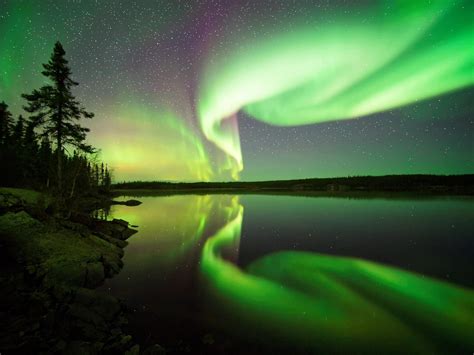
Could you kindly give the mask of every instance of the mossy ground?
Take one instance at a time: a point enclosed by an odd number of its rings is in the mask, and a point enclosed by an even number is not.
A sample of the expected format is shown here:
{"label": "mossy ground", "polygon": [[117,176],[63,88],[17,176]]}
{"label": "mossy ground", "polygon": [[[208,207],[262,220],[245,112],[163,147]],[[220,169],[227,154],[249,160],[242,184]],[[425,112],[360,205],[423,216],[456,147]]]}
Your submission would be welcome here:
{"label": "mossy ground", "polygon": [[92,290],[109,277],[120,271],[122,264],[123,249],[128,243],[123,240],[134,233],[124,223],[100,222],[97,230],[88,225],[49,216],[44,210],[51,201],[49,197],[38,192],[24,189],[0,188],[0,286],[2,290],[0,297],[0,317],[5,320],[0,327],[0,352],[16,354],[27,353],[76,353],[87,354],[110,353],[138,353],[138,348],[129,336],[122,333],[121,328],[126,322],[123,305],[116,299]]}

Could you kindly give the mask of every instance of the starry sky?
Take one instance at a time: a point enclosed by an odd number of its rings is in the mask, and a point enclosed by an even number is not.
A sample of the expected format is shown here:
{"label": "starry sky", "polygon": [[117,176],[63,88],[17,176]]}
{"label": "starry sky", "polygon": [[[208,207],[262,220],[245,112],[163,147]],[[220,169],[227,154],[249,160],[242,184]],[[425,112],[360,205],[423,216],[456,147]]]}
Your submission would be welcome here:
{"label": "starry sky", "polygon": [[168,0],[145,1],[43,0],[0,0],[0,99],[8,103],[14,115],[24,114],[20,95],[42,85],[41,64],[47,61],[56,40],[62,41],[76,81],[81,84],[73,91],[87,109],[95,113],[95,118],[85,123],[91,130],[88,141],[101,150],[99,156],[113,168],[115,180],[171,180],[176,181],[257,180],[339,176],[420,173],[452,174],[474,173],[474,30],[470,14],[474,13],[473,1],[280,1],[272,0],[250,1],[226,0],[190,1]]}

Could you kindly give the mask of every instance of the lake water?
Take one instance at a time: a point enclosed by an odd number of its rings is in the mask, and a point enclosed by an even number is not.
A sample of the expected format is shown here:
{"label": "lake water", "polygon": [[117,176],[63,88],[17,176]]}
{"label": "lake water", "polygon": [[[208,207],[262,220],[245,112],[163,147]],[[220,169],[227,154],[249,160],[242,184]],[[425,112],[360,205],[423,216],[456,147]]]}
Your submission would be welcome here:
{"label": "lake water", "polygon": [[103,290],[123,299],[134,312],[128,329],[143,343],[159,342],[173,353],[192,351],[207,353],[258,353],[271,351],[380,352],[387,350],[437,351],[470,349],[473,345],[469,335],[474,331],[474,236],[474,198],[446,197],[419,199],[343,198],[252,195],[177,195],[138,197],[143,203],[138,207],[113,206],[109,217],[126,219],[140,231],[130,238],[125,252],[123,270],[103,286]]}

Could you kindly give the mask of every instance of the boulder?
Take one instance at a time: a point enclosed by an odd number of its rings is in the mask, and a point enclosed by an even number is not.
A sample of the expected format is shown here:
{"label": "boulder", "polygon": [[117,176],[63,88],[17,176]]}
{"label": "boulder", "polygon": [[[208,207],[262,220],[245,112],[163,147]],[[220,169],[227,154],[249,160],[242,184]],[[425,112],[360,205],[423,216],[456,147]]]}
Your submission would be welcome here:
{"label": "boulder", "polygon": [[18,210],[23,208],[25,204],[23,200],[20,198],[10,193],[5,192],[1,192],[3,193],[0,193],[0,210]]}
{"label": "boulder", "polygon": [[78,304],[82,305],[90,309],[105,319],[109,321],[116,317],[119,313],[121,309],[121,306],[118,300],[114,297],[91,290],[83,288],[77,290],[74,298],[74,302]]}
{"label": "boulder", "polygon": [[105,278],[104,266],[99,262],[95,262],[91,263],[88,263],[86,267],[85,287],[90,288],[95,288],[102,284]]}
{"label": "boulder", "polygon": [[129,223],[127,221],[120,219],[115,219],[115,217],[112,221],[112,223],[122,226],[126,228],[128,228]]}
{"label": "boulder", "polygon": [[118,274],[121,269],[123,266],[123,262],[119,257],[113,258],[115,257],[104,257],[103,262],[102,260],[105,269],[105,273],[107,277],[111,277],[116,274]]}
{"label": "boulder", "polygon": [[89,342],[79,341],[74,340],[67,344],[66,348],[63,352],[64,354],[77,355],[87,355],[98,354],[98,352],[94,345]]}
{"label": "boulder", "polygon": [[115,219],[112,221],[95,221],[94,231],[110,236],[117,239],[124,240],[128,239],[131,236],[138,232],[128,227],[128,222],[119,219]]}
{"label": "boulder", "polygon": [[125,352],[125,355],[139,355],[139,350],[140,348],[138,344],[133,346],[130,349]]}
{"label": "boulder", "polygon": [[157,344],[155,344],[153,345],[148,347],[143,351],[142,355],[165,355],[166,353],[166,349],[161,346]]}
{"label": "boulder", "polygon": [[74,303],[69,306],[68,315],[76,326],[79,322],[79,320],[95,328],[104,329],[106,328],[106,324],[103,318],[97,313],[88,307],[84,305],[78,303]]}
{"label": "boulder", "polygon": [[113,244],[122,249],[126,247],[128,244],[128,242],[127,241],[111,237],[105,234],[100,232],[96,232],[94,235],[112,244]]}

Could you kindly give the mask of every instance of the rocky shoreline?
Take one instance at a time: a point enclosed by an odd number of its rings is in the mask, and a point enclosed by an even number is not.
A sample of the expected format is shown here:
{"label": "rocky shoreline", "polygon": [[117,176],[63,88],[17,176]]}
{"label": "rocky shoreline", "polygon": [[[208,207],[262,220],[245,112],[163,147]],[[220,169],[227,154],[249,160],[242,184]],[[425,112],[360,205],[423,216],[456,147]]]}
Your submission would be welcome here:
{"label": "rocky shoreline", "polygon": [[76,354],[157,354],[165,352],[158,344],[144,350],[135,344],[131,336],[124,333],[121,328],[127,324],[127,307],[118,299],[94,290],[108,278],[118,273],[123,266],[122,257],[128,240],[137,231],[130,228],[127,222],[122,220],[105,221],[92,218],[87,213],[71,212],[67,219],[54,217],[48,211],[48,203],[42,194],[33,191],[13,189],[0,189],[0,289],[0,316],[2,320],[0,328],[0,354],[49,354],[53,353]]}

